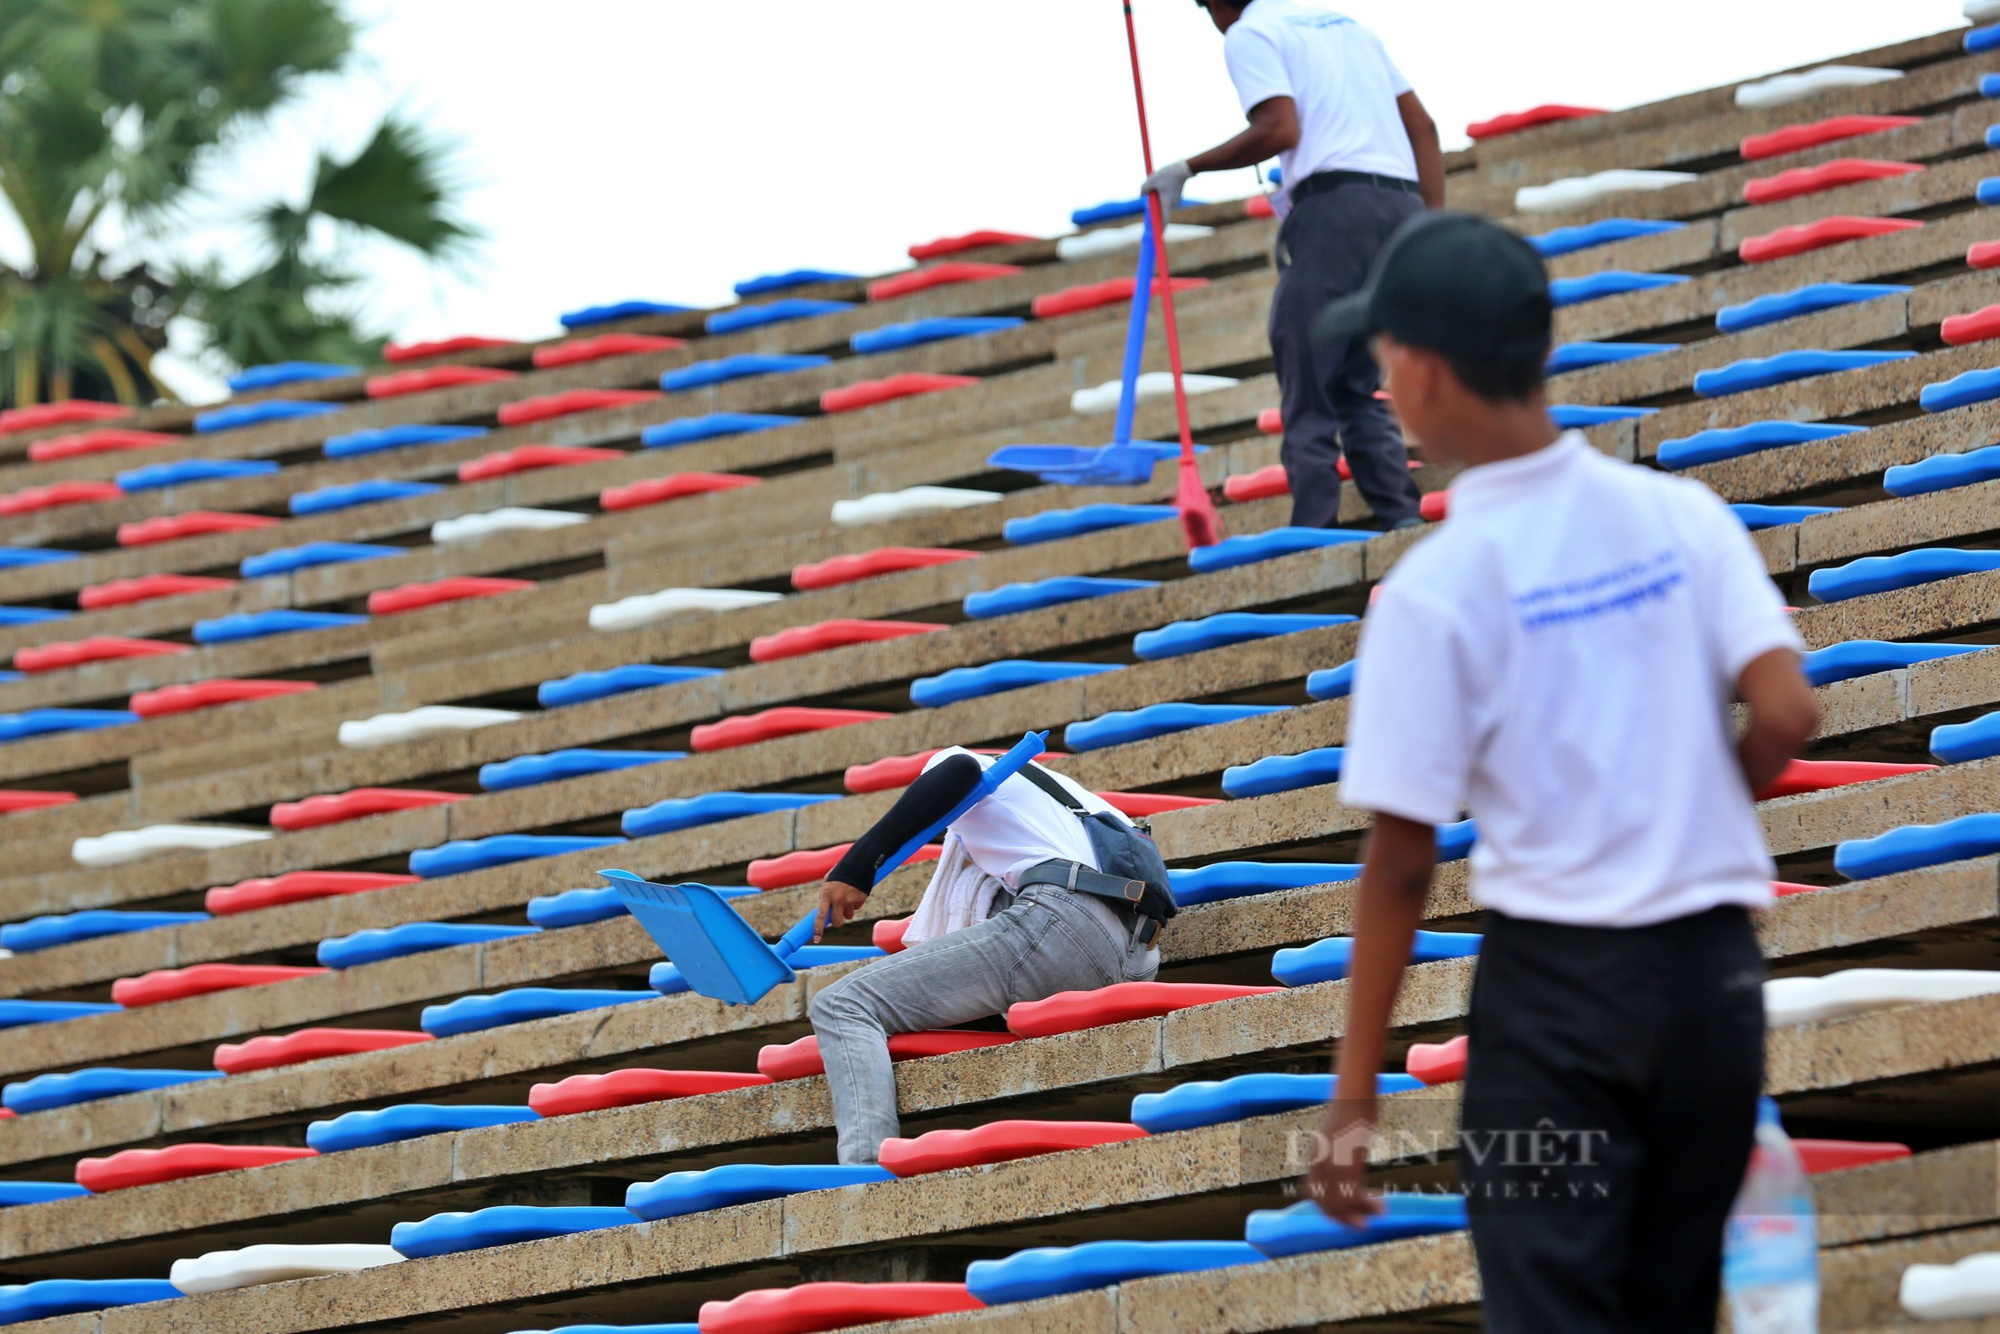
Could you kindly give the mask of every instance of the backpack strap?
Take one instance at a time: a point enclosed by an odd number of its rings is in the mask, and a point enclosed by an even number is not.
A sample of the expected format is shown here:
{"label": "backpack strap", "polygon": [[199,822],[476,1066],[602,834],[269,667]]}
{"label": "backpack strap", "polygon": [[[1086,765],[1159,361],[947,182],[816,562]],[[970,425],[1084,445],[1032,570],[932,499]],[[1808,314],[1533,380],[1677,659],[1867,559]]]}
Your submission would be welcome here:
{"label": "backpack strap", "polygon": [[1077,815],[1082,816],[1089,813],[1081,801],[1051,774],[1035,762],[1030,762],[1017,771],[1019,776],[1028,780],[1046,794]]}

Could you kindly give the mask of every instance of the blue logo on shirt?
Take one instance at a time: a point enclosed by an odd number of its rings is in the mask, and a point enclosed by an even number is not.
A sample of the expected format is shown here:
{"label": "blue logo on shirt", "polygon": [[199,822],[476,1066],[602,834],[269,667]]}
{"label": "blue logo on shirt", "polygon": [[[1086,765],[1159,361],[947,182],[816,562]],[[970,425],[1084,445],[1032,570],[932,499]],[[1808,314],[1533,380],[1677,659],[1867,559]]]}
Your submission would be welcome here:
{"label": "blue logo on shirt", "polygon": [[1554,626],[1595,619],[1615,612],[1631,610],[1650,602],[1663,601],[1672,590],[1685,582],[1686,576],[1678,553],[1668,549],[1648,560],[1633,561],[1587,579],[1543,586],[1516,596],[1513,600],[1524,631],[1532,632]]}

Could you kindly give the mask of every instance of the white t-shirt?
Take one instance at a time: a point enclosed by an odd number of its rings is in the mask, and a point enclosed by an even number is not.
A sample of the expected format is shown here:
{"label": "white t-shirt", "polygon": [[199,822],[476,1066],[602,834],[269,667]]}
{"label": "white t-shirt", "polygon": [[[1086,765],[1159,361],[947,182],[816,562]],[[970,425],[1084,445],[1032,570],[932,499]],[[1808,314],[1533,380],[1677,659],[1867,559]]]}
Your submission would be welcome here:
{"label": "white t-shirt", "polygon": [[1688,915],[1722,904],[1765,905],[1773,869],[1734,748],[1731,706],[1741,669],[1768,650],[1804,647],[1742,523],[1702,484],[1607,459],[1573,431],[1535,454],[1469,469],[1452,487],[1449,519],[1394,566],[1364,622],[1340,785],[1344,803],[1429,824],[1453,821],[1466,808],[1479,822],[1472,859],[1474,900],[1511,916],[1575,925],[1638,926]]}
{"label": "white t-shirt", "polygon": [[1271,97],[1290,96],[1297,106],[1300,141],[1280,156],[1284,185],[1273,204],[1281,214],[1289,209],[1291,187],[1319,171],[1344,170],[1417,180],[1414,153],[1396,99],[1413,88],[1372,31],[1344,15],[1283,0],[1255,0],[1224,36],[1224,57],[1245,114]]}

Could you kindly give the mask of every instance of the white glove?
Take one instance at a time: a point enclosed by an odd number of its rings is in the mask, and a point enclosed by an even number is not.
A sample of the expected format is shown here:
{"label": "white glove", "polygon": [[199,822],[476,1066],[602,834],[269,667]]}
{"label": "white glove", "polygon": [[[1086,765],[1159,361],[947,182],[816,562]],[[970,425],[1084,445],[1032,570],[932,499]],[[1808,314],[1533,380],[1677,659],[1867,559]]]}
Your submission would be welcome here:
{"label": "white glove", "polygon": [[1164,213],[1170,213],[1180,206],[1184,188],[1194,173],[1185,160],[1170,163],[1160,168],[1147,178],[1142,186],[1141,196],[1158,192]]}

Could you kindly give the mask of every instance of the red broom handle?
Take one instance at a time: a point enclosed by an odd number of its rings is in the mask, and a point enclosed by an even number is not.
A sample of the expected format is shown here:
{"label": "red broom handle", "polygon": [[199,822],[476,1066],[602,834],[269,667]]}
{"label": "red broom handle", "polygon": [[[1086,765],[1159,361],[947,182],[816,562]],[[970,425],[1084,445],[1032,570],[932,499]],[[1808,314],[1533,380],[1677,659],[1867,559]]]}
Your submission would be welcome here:
{"label": "red broom handle", "polygon": [[[1183,364],[1174,305],[1172,276],[1168,265],[1164,212],[1157,192],[1148,192],[1146,198],[1152,229],[1152,241],[1157,263],[1165,330],[1178,420],[1182,459],[1191,461],[1195,456],[1184,382]],[[1138,117],[1146,172],[1150,176],[1154,169],[1131,0],[1123,0]]]}

